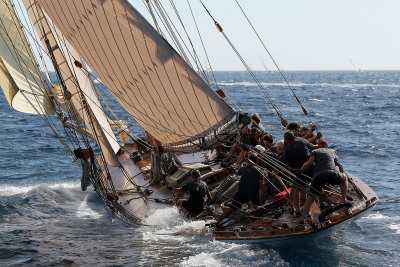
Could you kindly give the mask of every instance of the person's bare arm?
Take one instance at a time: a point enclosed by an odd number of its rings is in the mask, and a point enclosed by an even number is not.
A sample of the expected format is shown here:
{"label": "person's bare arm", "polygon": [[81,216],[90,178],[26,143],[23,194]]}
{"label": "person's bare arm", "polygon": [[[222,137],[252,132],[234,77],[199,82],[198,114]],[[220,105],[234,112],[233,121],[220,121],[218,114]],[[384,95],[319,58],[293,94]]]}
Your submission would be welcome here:
{"label": "person's bare arm", "polygon": [[336,156],[335,160],[334,160],[336,165],[338,166],[341,173],[344,173],[344,169],[341,163],[339,162],[337,157]]}
{"label": "person's bare arm", "polygon": [[315,158],[314,156],[311,156],[308,161],[305,162],[300,169],[301,172],[303,173],[310,167],[313,162],[314,162]]}
{"label": "person's bare arm", "polygon": [[315,125],[312,125],[311,129],[302,137],[306,139],[312,138],[313,134],[313,132],[317,129],[317,125],[313,124]]}

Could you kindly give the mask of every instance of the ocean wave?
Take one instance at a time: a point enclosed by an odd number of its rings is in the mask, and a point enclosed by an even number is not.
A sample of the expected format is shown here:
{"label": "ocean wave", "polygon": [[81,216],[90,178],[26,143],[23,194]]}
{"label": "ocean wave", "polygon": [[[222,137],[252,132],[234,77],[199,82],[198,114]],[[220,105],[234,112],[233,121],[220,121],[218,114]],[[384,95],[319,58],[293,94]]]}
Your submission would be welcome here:
{"label": "ocean wave", "polygon": [[84,200],[82,201],[77,209],[76,216],[82,218],[98,219],[104,216],[105,208],[104,210],[104,205],[93,205],[93,203],[89,203],[89,196],[85,196]]}
{"label": "ocean wave", "polygon": [[49,184],[27,185],[2,185],[0,188],[0,196],[12,196],[24,194],[28,194],[30,191],[30,195],[34,194],[38,192],[37,189],[43,188],[42,189],[47,187],[51,189],[76,189],[80,188],[80,183],[78,182],[62,182],[60,183]]}
{"label": "ocean wave", "polygon": [[289,266],[289,264],[282,259],[277,252],[272,249],[256,249],[257,246],[246,244],[237,244],[215,241],[214,241],[199,249],[200,251],[196,255],[188,257],[188,258],[180,263],[180,266],[247,266],[250,262],[252,266]]}
{"label": "ocean wave", "polygon": [[396,234],[400,234],[400,223],[393,223],[388,225],[389,229],[396,230]]}
{"label": "ocean wave", "polygon": [[[373,214],[369,214],[365,216],[361,217],[364,219],[379,220],[387,220],[393,218],[393,217],[388,216],[381,214],[379,211]],[[398,218],[400,218],[399,216]]]}

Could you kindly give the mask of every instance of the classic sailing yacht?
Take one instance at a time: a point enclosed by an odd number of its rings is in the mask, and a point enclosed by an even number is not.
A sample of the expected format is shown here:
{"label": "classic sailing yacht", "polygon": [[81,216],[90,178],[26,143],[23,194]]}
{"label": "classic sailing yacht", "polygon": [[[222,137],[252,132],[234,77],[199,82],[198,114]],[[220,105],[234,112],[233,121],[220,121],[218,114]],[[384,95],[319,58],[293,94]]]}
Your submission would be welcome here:
{"label": "classic sailing yacht", "polygon": [[[193,70],[189,57],[196,59],[196,53],[185,53],[159,1],[146,1],[157,30],[132,6],[125,0],[93,0],[73,1],[51,0],[23,0],[14,6],[25,7],[30,18],[23,26],[11,0],[1,0],[0,5],[0,84],[11,107],[22,112],[39,114],[82,168],[82,191],[91,183],[106,205],[115,216],[130,224],[139,224],[151,211],[174,205],[177,197],[169,187],[179,187],[190,178],[190,171],[194,169],[201,171],[201,178],[212,189],[213,199],[207,203],[209,207],[192,219],[211,219],[222,212],[221,206],[232,199],[238,184],[238,177],[231,168],[224,168],[214,157],[216,147],[234,138],[242,128],[250,123],[250,117],[244,111],[236,110],[225,101],[222,89],[214,91],[211,87],[205,72]],[[315,203],[312,209],[312,224],[299,224],[301,218],[292,216],[289,211],[293,204],[286,195],[287,187],[273,202],[239,211],[213,231],[215,238],[223,240],[266,241],[304,236],[316,233],[347,220],[374,206],[378,200],[376,194],[359,179],[351,176],[348,197],[352,202],[352,208],[332,204],[330,208],[323,211]],[[145,136],[136,137],[126,121],[116,116],[104,99],[106,95],[95,86],[94,79],[99,79],[123,108],[127,116],[133,117],[144,131]],[[287,183],[296,181],[297,177],[292,171],[272,158],[261,154],[250,146],[249,150],[277,171],[285,171],[282,179]],[[38,57],[48,57],[57,75],[57,81],[46,80],[37,62]],[[159,16],[175,38],[175,46],[179,48],[180,53],[162,36],[155,14]],[[338,188],[330,188],[324,192],[331,203],[338,202]],[[272,104],[283,124],[287,122],[262,85],[256,80],[268,100]],[[265,183],[271,170],[257,166],[265,175]],[[227,38],[219,24],[214,20],[219,31]],[[33,55],[32,46],[37,50],[38,56]],[[32,32],[33,27],[38,37]]]}

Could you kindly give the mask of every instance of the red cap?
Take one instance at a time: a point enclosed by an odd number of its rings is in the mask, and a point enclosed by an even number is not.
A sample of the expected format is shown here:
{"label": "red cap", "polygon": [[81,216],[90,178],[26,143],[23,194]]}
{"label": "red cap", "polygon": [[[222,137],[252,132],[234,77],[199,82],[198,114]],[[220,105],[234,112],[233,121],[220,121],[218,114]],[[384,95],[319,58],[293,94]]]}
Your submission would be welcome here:
{"label": "red cap", "polygon": [[318,143],[319,144],[324,144],[327,148],[328,146],[328,142],[324,139],[320,139]]}

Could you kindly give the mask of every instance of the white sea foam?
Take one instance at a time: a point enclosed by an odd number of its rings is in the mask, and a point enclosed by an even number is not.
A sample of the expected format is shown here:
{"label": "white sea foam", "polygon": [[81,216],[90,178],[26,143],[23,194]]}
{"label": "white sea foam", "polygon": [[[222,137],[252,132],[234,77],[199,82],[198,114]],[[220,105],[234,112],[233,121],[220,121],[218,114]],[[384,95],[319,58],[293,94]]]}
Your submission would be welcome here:
{"label": "white sea foam", "polygon": [[80,217],[97,219],[103,216],[101,214],[88,206],[88,196],[85,196],[84,200],[82,201],[77,210],[77,217]]}
{"label": "white sea foam", "polygon": [[162,229],[171,227],[177,224],[178,223],[183,222],[183,218],[176,207],[170,207],[172,208],[168,208],[156,210],[152,213],[144,220],[144,224],[155,227],[159,229]]}
{"label": "white sea foam", "polygon": [[386,216],[382,214],[379,211],[373,214],[369,214],[365,216],[363,216],[363,219],[367,219],[380,220],[386,220],[392,218],[388,216]]}
{"label": "white sea foam", "polygon": [[363,217],[362,219],[372,220],[376,220],[385,224],[385,226],[389,228],[389,229],[396,230],[396,234],[400,234],[400,216],[388,216],[380,214],[379,211],[374,214],[369,214]]}
{"label": "white sea foam", "polygon": [[52,189],[56,189],[63,188],[68,189],[79,188],[80,186],[78,182],[64,182],[62,183],[47,184],[29,185],[22,185],[18,186],[6,185],[1,186],[0,191],[0,196],[12,196],[22,194],[26,194],[32,190],[33,190],[40,187],[47,187]]}
{"label": "white sea foam", "polygon": [[155,211],[144,220],[144,224],[147,224],[141,228],[144,235],[147,239],[159,239],[168,238],[168,236],[174,236],[179,239],[179,236],[192,236],[197,235],[204,236],[208,236],[210,230],[205,225],[208,221],[189,221],[185,220],[183,214],[179,212],[176,207],[171,207],[169,208],[161,209]]}
{"label": "white sea foam", "polygon": [[197,255],[189,257],[189,258],[181,263],[180,266],[202,266],[206,267],[208,266],[212,267],[216,266],[215,267],[223,266],[221,262],[213,257],[214,256],[213,253],[206,253],[204,252]]}
{"label": "white sea foam", "polygon": [[389,224],[388,227],[393,230],[396,230],[396,234],[400,234],[400,223],[391,223],[393,224]]}
{"label": "white sea foam", "polygon": [[212,241],[204,244],[200,247],[196,247],[197,254],[189,257],[179,264],[182,266],[239,266],[241,265],[248,266],[250,262],[252,266],[260,266],[279,265],[284,266],[285,264],[280,257],[271,250],[267,249],[261,250],[255,250],[253,246],[248,244],[238,244],[226,242]]}
{"label": "white sea foam", "polygon": [[12,186],[4,185],[6,186],[1,186],[0,191],[0,196],[10,196],[22,194],[26,194],[26,193],[31,190],[36,186]]}

